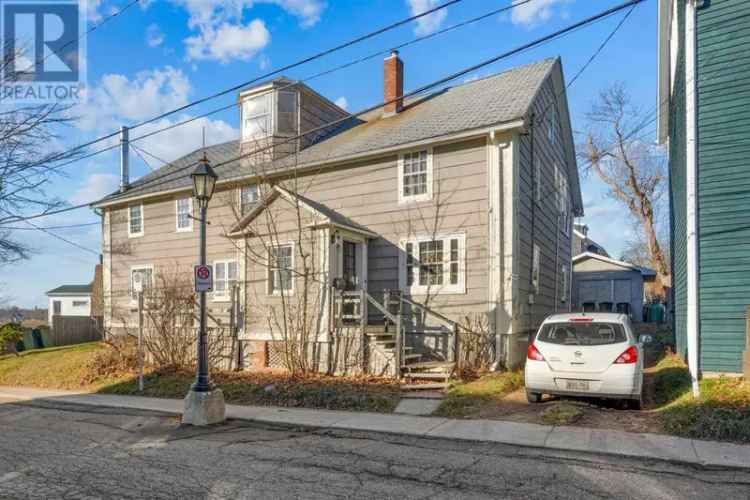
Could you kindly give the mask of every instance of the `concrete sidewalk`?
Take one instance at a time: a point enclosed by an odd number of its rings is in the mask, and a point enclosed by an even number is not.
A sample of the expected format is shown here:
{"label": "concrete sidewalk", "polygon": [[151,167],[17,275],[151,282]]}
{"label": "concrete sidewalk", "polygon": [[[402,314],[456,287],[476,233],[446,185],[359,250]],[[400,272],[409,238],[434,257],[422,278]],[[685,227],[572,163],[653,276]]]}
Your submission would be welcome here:
{"label": "concrete sidewalk", "polygon": [[[492,442],[554,450],[577,451],[649,459],[655,459],[710,467],[750,469],[750,445],[740,445],[680,438],[662,435],[560,426],[550,426],[489,420],[456,420],[433,417],[270,407],[227,405],[227,418],[273,423],[349,430],[391,433],[424,437]],[[12,387],[0,387],[0,404],[4,401],[44,400],[87,405],[146,410],[177,414],[182,414],[183,400],[153,398]]]}

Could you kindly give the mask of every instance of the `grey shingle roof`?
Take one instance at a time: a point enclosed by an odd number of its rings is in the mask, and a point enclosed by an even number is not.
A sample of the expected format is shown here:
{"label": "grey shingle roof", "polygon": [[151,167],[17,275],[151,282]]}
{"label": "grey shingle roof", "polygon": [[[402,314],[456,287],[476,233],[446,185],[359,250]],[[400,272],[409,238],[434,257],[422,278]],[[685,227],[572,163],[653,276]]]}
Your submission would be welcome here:
{"label": "grey shingle roof", "polygon": [[48,295],[54,295],[71,294],[82,295],[91,294],[92,290],[92,284],[88,284],[86,285],[63,285],[51,290],[45,293]]}
{"label": "grey shingle roof", "polygon": [[[362,116],[347,128],[304,149],[292,160],[277,162],[272,169],[286,169],[293,163],[297,167],[331,161],[342,160],[352,156],[462,132],[513,121],[525,116],[534,96],[559,59],[551,58],[507,70],[490,76],[443,89],[423,97],[411,99],[397,115],[385,118],[379,109]],[[113,193],[96,203],[109,202],[147,194],[190,187],[189,173],[204,151],[197,150],[131,183],[131,187],[124,193]],[[232,141],[208,147],[206,153],[221,180],[240,179],[254,174],[250,167],[241,165],[236,159],[239,154],[239,141]]]}

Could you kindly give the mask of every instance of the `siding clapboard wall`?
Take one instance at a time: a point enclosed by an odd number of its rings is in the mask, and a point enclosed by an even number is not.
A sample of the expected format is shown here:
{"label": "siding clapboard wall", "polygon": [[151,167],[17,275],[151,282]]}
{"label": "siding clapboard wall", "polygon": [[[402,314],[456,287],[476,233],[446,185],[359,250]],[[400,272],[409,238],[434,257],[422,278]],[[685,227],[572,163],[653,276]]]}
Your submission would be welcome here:
{"label": "siding clapboard wall", "polygon": [[750,2],[743,0],[711,0],[697,10],[698,115],[699,252],[700,258],[699,287],[701,336],[700,357],[702,370],[740,372],[742,351],[745,347],[745,308],[750,302],[750,52]]}

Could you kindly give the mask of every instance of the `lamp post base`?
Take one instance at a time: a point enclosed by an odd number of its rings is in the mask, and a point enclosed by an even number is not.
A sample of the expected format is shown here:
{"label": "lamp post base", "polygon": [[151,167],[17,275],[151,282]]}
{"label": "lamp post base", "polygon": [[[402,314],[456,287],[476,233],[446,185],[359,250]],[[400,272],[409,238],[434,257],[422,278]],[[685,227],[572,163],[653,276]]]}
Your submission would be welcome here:
{"label": "lamp post base", "polygon": [[222,389],[214,389],[207,392],[198,392],[190,390],[184,400],[185,405],[182,420],[183,424],[198,426],[204,426],[223,422],[225,419],[225,404]]}

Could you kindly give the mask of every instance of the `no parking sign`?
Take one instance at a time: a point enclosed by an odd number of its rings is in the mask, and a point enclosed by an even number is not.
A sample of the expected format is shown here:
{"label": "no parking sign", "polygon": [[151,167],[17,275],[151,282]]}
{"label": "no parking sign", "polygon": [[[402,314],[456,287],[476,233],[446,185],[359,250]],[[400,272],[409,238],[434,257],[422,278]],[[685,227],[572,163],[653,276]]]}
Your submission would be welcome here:
{"label": "no parking sign", "polygon": [[211,292],[213,289],[213,276],[211,267],[206,265],[198,265],[194,267],[195,292]]}

